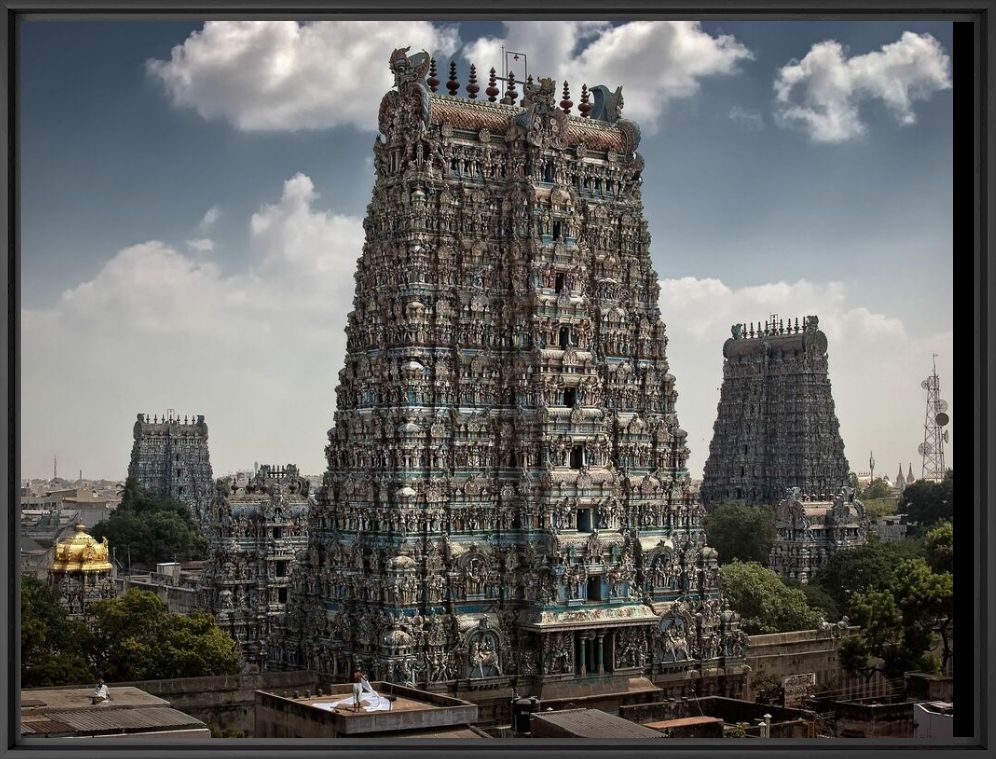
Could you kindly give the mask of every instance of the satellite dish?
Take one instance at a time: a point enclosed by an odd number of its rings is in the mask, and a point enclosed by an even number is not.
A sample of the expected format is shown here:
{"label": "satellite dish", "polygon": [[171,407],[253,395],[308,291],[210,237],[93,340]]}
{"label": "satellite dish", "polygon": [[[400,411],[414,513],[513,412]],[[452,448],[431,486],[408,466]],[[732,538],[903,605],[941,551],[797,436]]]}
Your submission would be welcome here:
{"label": "satellite dish", "polygon": [[921,386],[924,390],[929,388],[929,383],[930,383],[929,379],[926,379],[921,382]]}
{"label": "satellite dish", "polygon": [[942,412],[935,415],[935,420],[936,424],[940,426],[946,426],[949,422],[949,418],[948,414]]}
{"label": "satellite dish", "polygon": [[940,399],[935,403],[935,408],[937,412],[946,412],[948,408],[948,404],[944,399]]}
{"label": "satellite dish", "polygon": [[925,443],[922,443],[918,445],[917,451],[921,456],[926,454],[928,449]]}
{"label": "satellite dish", "polygon": [[944,430],[943,433],[942,437],[944,442],[948,442],[949,440],[948,430]]}

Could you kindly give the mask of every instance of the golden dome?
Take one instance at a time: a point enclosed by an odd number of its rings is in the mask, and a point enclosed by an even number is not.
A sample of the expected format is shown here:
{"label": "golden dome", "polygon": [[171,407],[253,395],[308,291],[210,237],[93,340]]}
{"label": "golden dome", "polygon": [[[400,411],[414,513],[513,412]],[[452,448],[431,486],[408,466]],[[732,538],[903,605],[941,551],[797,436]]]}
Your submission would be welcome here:
{"label": "golden dome", "polygon": [[91,535],[85,533],[85,524],[79,523],[75,525],[76,531],[75,535],[58,543],[55,547],[54,556],[50,571],[58,573],[73,572],[109,572],[112,568],[109,559],[109,548],[106,536],[99,544]]}

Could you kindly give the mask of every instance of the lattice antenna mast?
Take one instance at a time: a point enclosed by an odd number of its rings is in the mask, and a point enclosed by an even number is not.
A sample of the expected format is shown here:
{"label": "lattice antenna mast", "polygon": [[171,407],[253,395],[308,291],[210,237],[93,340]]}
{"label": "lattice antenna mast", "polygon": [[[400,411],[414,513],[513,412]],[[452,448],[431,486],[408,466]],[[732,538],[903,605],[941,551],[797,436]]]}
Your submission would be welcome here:
{"label": "lattice antenna mast", "polygon": [[948,431],[944,428],[950,421],[947,413],[948,403],[939,396],[939,378],[936,371],[936,358],[937,354],[933,354],[933,373],[921,383],[921,387],[927,391],[927,397],[924,424],[924,440],[917,449],[922,457],[922,479],[937,481],[943,479],[945,473],[944,452],[944,445],[948,440]]}

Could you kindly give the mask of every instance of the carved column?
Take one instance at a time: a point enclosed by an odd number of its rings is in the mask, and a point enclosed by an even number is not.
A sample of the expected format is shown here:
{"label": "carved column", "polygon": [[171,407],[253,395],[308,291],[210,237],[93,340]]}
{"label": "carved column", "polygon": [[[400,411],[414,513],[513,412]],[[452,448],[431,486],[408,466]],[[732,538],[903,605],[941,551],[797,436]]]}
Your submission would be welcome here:
{"label": "carved column", "polygon": [[604,652],[604,640],[605,632],[600,630],[597,634],[597,672],[600,674],[604,673],[604,660],[603,656]]}

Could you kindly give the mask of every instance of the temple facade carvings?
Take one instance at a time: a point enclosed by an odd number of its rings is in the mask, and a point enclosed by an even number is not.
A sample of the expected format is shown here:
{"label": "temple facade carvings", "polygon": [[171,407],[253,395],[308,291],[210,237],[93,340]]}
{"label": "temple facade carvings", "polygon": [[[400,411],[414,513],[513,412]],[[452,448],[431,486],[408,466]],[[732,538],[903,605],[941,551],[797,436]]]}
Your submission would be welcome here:
{"label": "temple facade carvings", "polygon": [[707,508],[724,500],[775,506],[790,488],[798,488],[810,500],[830,501],[842,486],[848,485],[849,466],[845,456],[828,375],[827,340],[815,315],[787,322],[774,315],[763,325],[734,324],[724,347],[723,383],[701,491],[702,501]]}
{"label": "temple facade carvings", "polygon": [[721,671],[742,664],[746,642],[737,617],[722,604],[716,552],[707,545],[686,469],[687,436],[677,419],[675,381],[666,357],[667,340],[640,193],[643,166],[637,125],[621,116],[622,92],[595,87],[595,107],[583,92],[580,116],[571,114],[566,86],[558,108],[552,80],[526,81],[522,103],[510,93],[499,103],[493,77],[485,100],[438,94],[427,54],[397,50],[390,60],[396,86],[382,100],[374,152],[376,182],[365,220],[366,238],[347,327],[347,351],[326,451],[328,468],[310,516],[308,547],[293,583],[285,631],[269,652],[271,667],[305,667],[344,678],[357,663],[372,678],[449,688],[542,690],[545,684],[710,669]]}
{"label": "temple facade carvings", "polygon": [[293,465],[281,466],[262,465],[248,482],[238,482],[229,476],[218,480],[208,516],[208,532],[211,554],[200,580],[202,603],[214,614],[218,626],[236,640],[247,671],[262,671],[268,658],[271,639],[280,630],[289,599],[294,570],[303,559],[308,546],[308,515],[311,504],[310,484]]}
{"label": "temple facade carvings", "polygon": [[154,416],[139,413],[134,428],[134,440],[128,473],[138,484],[154,493],[187,503],[195,519],[204,528],[207,522],[207,508],[215,490],[208,449],[208,429],[203,415],[181,417],[171,411],[166,414]]}

